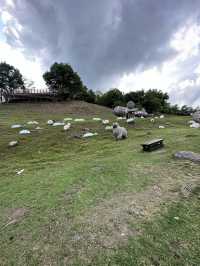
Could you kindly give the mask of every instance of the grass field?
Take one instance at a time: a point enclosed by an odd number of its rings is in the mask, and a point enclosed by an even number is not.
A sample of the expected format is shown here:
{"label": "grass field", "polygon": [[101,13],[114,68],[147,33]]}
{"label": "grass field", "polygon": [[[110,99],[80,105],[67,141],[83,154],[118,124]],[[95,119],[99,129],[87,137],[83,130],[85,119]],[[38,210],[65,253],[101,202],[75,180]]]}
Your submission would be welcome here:
{"label": "grass field", "polygon": [[[0,144],[0,265],[184,265],[200,265],[200,165],[187,161],[181,161],[173,159],[173,154],[180,150],[188,150],[200,153],[200,130],[189,128],[187,122],[191,117],[182,117],[168,116],[153,123],[149,119],[137,119],[135,126],[131,125],[127,126],[124,121],[119,123],[127,127],[129,136],[127,140],[115,142],[110,131],[105,131],[101,122],[92,121],[92,117],[100,117],[104,119],[117,120],[109,109],[89,104],[73,103],[37,104],[13,104],[0,106],[0,129],[1,133]],[[48,119],[62,120],[66,117],[79,118],[85,118],[86,122],[73,122],[70,130],[65,132],[59,127],[52,127],[45,124]],[[158,137],[162,137],[165,141],[164,149],[149,153],[142,153],[140,143]],[[24,124],[31,120],[37,120],[42,130],[35,130],[36,126],[30,125],[25,126],[32,131],[30,135],[22,136],[18,135],[19,129],[11,129],[11,125],[15,123]],[[98,136],[87,139],[74,138],[73,134],[80,134],[84,128],[89,128],[93,132],[97,132]],[[19,146],[10,148],[7,144],[13,140],[19,140]],[[20,176],[15,173],[21,169],[25,170]],[[164,125],[166,129],[159,129],[158,125]],[[191,187],[188,194],[187,186]]]}

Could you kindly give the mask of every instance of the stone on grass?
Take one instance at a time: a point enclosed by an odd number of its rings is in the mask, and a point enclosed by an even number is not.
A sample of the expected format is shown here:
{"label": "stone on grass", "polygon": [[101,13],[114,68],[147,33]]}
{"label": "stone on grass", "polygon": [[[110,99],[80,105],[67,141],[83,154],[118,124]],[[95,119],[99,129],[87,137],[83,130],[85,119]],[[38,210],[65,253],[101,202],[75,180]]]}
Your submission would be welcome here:
{"label": "stone on grass", "polygon": [[66,124],[63,122],[54,122],[52,126],[54,127],[59,126],[64,126]]}
{"label": "stone on grass", "polygon": [[160,124],[159,129],[164,129],[166,127],[161,125]]}
{"label": "stone on grass", "polygon": [[22,169],[16,172],[18,174],[16,175],[21,175],[24,171],[24,169]]}
{"label": "stone on grass", "polygon": [[95,117],[94,116],[93,121],[101,121],[103,119]]}
{"label": "stone on grass", "polygon": [[105,130],[109,130],[112,131],[113,129],[113,127],[111,126],[107,126],[106,125]]}
{"label": "stone on grass", "polygon": [[117,120],[125,120],[127,118],[125,117],[117,117]]}
{"label": "stone on grass", "polygon": [[72,121],[74,119],[70,118],[64,118],[64,121]]}
{"label": "stone on grass", "polygon": [[13,141],[9,142],[9,147],[14,147],[18,145],[18,141]]}
{"label": "stone on grass", "polygon": [[64,125],[64,130],[66,131],[70,129],[71,125],[71,123],[66,123],[68,124]]}
{"label": "stone on grass", "polygon": [[193,124],[194,122],[194,120],[191,120],[186,123],[190,124]]}
{"label": "stone on grass", "polygon": [[160,115],[160,118],[163,119],[164,117],[164,115]]}
{"label": "stone on grass", "polygon": [[99,133],[95,133],[87,132],[89,133],[85,133],[83,136],[83,138],[89,138],[87,137],[97,136],[98,134]]}
{"label": "stone on grass", "polygon": [[192,121],[194,122],[190,124],[190,127],[193,128],[200,128],[200,123],[198,123],[194,121]]}
{"label": "stone on grass", "polygon": [[135,123],[135,118],[130,118],[125,121],[129,124],[134,123]]}
{"label": "stone on grass", "polygon": [[103,119],[102,124],[106,125],[109,124],[109,120],[104,120]]}
{"label": "stone on grass", "polygon": [[23,126],[19,124],[15,124],[11,126],[12,129],[19,128],[21,128]]}
{"label": "stone on grass", "polygon": [[195,111],[197,112],[193,113],[192,117],[193,119],[196,123],[200,123],[200,111]]}
{"label": "stone on grass", "polygon": [[73,121],[78,122],[84,122],[86,120],[82,118],[78,118]]}
{"label": "stone on grass", "polygon": [[23,130],[22,129],[19,133],[20,135],[24,135],[32,133],[28,130],[26,129]]}
{"label": "stone on grass", "polygon": [[199,163],[200,163],[200,154],[189,151],[178,151],[180,152],[176,152],[174,156],[176,157],[174,158],[180,159],[184,159]]}
{"label": "stone on grass", "polygon": [[49,125],[53,125],[54,123],[54,121],[52,120],[48,120],[47,123]]}
{"label": "stone on grass", "polygon": [[118,116],[119,117],[125,117],[127,115],[128,109],[127,107],[117,106],[116,106],[113,111],[114,115]]}
{"label": "stone on grass", "polygon": [[27,124],[30,125],[37,125],[40,124],[36,121],[28,121]]}
{"label": "stone on grass", "polygon": [[41,127],[37,127],[34,129],[38,130],[42,130],[42,128]]}

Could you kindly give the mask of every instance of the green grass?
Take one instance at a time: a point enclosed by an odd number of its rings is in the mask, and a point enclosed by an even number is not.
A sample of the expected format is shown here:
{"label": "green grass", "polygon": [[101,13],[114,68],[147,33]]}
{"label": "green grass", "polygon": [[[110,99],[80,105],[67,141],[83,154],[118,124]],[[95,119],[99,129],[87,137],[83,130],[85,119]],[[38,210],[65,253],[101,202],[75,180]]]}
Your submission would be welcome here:
{"label": "green grass", "polygon": [[[95,207],[121,193],[141,193],[154,184],[172,178],[175,184],[187,177],[200,175],[200,166],[189,162],[173,160],[173,153],[179,150],[189,150],[200,153],[200,133],[198,129],[192,129],[188,127],[187,122],[191,118],[170,116],[159,120],[153,125],[149,119],[138,119],[135,126],[128,126],[128,139],[124,141],[114,142],[111,132],[106,132],[100,122],[92,122],[92,117],[101,117],[116,121],[109,109],[82,103],[67,103],[65,104],[17,104],[0,106],[0,128],[1,132],[0,147],[0,265],[88,265],[199,265],[199,231],[200,227],[198,210],[199,202],[196,195],[184,201],[180,198],[176,203],[167,202],[167,211],[161,208],[156,215],[147,220],[135,221],[134,225],[142,230],[142,235],[128,241],[123,247],[115,246],[111,250],[94,246],[87,257],[87,248],[85,244],[71,242],[71,234],[79,230],[81,226],[80,221],[95,211]],[[59,127],[54,128],[46,125],[48,119],[61,120],[65,117],[83,117],[87,120],[82,123],[73,123],[69,132],[65,132]],[[38,120],[43,131],[34,131],[28,136],[19,136],[18,130],[9,128],[14,123],[24,124],[30,120]],[[162,152],[142,153],[140,144],[147,140],[159,137],[164,138],[166,146]],[[16,208],[26,208],[27,212],[17,223],[6,226],[10,213]],[[98,136],[86,140],[73,138],[71,134],[80,133],[83,128],[90,128],[92,132],[98,132]],[[13,140],[19,140],[19,146],[12,148],[8,148],[8,143]],[[16,170],[25,169],[23,175],[17,175]],[[180,221],[174,221],[172,216],[181,216]],[[166,129],[158,129],[158,125],[166,125]],[[179,241],[187,244],[183,248],[179,246]],[[179,255],[174,254],[171,250],[174,246]],[[84,253],[85,259],[79,253],[79,249]],[[26,128],[34,129],[34,126],[26,126]],[[88,228],[83,228],[84,234]],[[120,123],[126,126],[125,122]]]}

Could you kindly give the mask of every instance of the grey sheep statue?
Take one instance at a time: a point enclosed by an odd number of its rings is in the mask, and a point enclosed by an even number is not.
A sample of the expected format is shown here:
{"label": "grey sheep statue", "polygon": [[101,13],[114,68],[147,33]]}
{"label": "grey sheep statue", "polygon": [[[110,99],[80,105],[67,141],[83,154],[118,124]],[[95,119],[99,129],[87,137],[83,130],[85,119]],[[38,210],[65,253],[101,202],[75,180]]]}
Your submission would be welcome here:
{"label": "grey sheep statue", "polygon": [[116,140],[120,140],[125,139],[128,137],[127,131],[124,127],[120,127],[118,123],[113,123],[113,136],[114,136]]}

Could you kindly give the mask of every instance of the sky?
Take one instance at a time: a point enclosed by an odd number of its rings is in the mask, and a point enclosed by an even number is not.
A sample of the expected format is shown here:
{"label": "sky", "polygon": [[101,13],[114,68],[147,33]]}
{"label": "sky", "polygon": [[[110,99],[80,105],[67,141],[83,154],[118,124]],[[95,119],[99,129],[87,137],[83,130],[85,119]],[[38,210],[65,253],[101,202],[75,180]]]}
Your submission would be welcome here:
{"label": "sky", "polygon": [[62,62],[69,63],[80,76],[84,84],[91,89],[105,91],[111,88],[118,88],[124,92],[155,88],[169,93],[171,103],[181,105],[200,106],[200,0],[86,0],[41,0],[0,0],[0,60],[15,65],[27,79],[34,81],[36,88],[40,89],[46,87],[41,75],[55,62]]}

